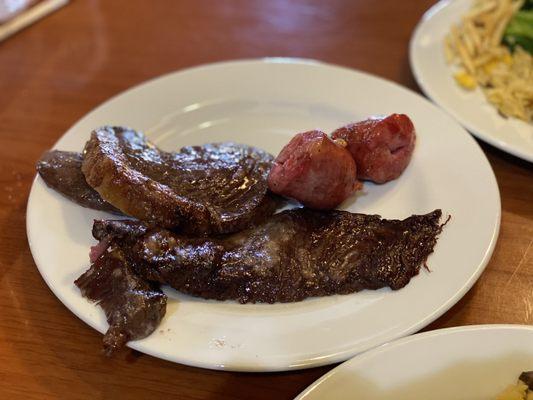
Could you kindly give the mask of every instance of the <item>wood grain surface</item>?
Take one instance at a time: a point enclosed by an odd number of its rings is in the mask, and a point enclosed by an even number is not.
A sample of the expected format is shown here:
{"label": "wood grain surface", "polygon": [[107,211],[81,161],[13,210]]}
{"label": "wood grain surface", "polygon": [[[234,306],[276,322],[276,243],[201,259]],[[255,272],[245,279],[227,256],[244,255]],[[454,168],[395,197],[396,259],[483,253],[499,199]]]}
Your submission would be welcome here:
{"label": "wood grain surface", "polygon": [[[329,370],[331,366],[289,373],[253,374],[210,371],[174,364],[128,350],[111,360],[100,355],[101,335],[80,321],[57,300],[38,273],[28,247],[25,225],[26,202],[33,178],[35,161],[78,119],[109,97],[145,80],[177,69],[221,60],[270,56],[287,56],[313,58],[362,70],[387,78],[418,91],[408,64],[408,42],[415,25],[432,1],[362,0],[156,0],[73,0],[71,4],[0,44],[0,174],[2,195],[0,199],[0,399],[139,399],[161,397],[168,399],[291,399],[317,378]],[[503,212],[500,236],[492,260],[478,282],[460,302],[427,329],[482,323],[533,323],[533,166],[480,143],[494,169],[501,192]]]}

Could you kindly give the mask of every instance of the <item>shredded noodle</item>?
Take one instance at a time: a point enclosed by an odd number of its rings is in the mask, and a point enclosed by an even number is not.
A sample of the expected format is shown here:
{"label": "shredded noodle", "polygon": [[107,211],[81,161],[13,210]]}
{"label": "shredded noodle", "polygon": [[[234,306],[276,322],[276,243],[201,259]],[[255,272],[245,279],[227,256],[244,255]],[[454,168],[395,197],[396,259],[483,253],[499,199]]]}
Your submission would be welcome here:
{"label": "shredded noodle", "polygon": [[456,66],[457,70],[455,77],[458,84],[469,91],[479,87],[483,90],[488,101],[496,107],[501,114],[507,117],[516,117],[528,122],[533,122],[533,57],[527,52],[517,46],[513,52],[502,44],[502,37],[506,27],[513,16],[523,4],[523,0],[474,0],[472,8],[457,25],[452,26],[450,32],[444,40],[444,49],[447,62]]}

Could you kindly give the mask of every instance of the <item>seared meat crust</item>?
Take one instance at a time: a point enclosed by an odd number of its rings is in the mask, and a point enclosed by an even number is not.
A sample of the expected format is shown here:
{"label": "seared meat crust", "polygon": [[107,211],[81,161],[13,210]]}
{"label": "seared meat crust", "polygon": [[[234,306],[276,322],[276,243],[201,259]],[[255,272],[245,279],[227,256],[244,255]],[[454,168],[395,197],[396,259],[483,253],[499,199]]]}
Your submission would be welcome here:
{"label": "seared meat crust", "polygon": [[84,150],[82,170],[88,183],[106,200],[126,214],[160,227],[198,235],[227,233],[241,230],[273,213],[280,203],[280,198],[268,192],[267,179],[273,159],[271,155],[257,148],[228,142],[185,147],[178,152],[163,152],[149,142],[143,134],[124,127],[104,127],[94,131]]}
{"label": "seared meat crust", "polygon": [[376,289],[387,286],[395,290],[403,287],[416,275],[432,251],[442,227],[440,223],[441,211],[437,210],[425,215],[415,215],[403,220],[385,220],[376,215],[353,214],[345,211],[315,211],[303,208],[280,212],[262,224],[238,233],[217,238],[192,238],[157,228],[144,230],[130,222],[112,221],[96,221],[93,231],[97,239],[104,240],[112,231],[111,245],[121,248],[125,255],[136,267],[136,271],[147,279],[169,285],[180,291],[199,297],[222,300],[234,299],[243,302],[291,302],[303,300],[307,297],[350,293],[365,289]]}

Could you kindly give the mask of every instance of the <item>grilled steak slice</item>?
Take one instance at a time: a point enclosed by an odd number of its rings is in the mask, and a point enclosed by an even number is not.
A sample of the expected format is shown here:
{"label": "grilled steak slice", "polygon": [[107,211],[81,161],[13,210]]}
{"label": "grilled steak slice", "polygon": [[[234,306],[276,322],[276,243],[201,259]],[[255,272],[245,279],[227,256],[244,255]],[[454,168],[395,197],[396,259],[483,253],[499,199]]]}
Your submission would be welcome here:
{"label": "grilled steak slice", "polygon": [[75,152],[70,152],[53,150],[45,153],[37,163],[36,168],[41,177],[47,185],[65,196],[76,203],[84,207],[120,214],[120,211],[110,204],[102,199],[98,193],[88,185],[81,170],[82,160],[82,154]]}
{"label": "grilled steak slice", "polygon": [[103,338],[103,350],[106,355],[110,355],[117,350],[121,348],[129,341],[144,338],[151,334],[157,327],[165,314],[167,298],[156,285],[148,282],[136,275],[120,249],[114,249],[106,252],[93,263],[89,270],[79,277],[75,282],[85,297],[98,303],[104,310],[110,327]]}
{"label": "grilled steak slice", "polygon": [[144,231],[129,224],[119,221],[96,221],[94,231],[98,239],[103,239],[111,231],[113,235],[112,246],[120,248],[136,267],[136,271],[147,279],[169,285],[185,293],[205,298],[223,300],[234,299],[240,302],[287,302],[300,301],[307,297],[350,293],[365,289],[376,289],[387,286],[393,289],[402,288],[416,275],[432,251],[442,227],[440,223],[441,211],[437,210],[425,215],[415,215],[403,220],[386,220],[374,215],[353,214],[345,211],[315,211],[307,209],[295,209],[276,214],[266,222],[238,233],[218,238],[190,238],[157,228]]}
{"label": "grilled steak slice", "polygon": [[239,231],[273,213],[281,200],[268,192],[266,181],[273,158],[270,154],[253,147],[231,143],[209,144],[182,148],[180,152],[172,153],[159,150],[147,140],[143,134],[123,127],[104,127],[94,131],[85,148],[82,170],[88,183],[106,200],[127,214],[164,228],[178,228],[183,232],[195,234],[218,234]]}

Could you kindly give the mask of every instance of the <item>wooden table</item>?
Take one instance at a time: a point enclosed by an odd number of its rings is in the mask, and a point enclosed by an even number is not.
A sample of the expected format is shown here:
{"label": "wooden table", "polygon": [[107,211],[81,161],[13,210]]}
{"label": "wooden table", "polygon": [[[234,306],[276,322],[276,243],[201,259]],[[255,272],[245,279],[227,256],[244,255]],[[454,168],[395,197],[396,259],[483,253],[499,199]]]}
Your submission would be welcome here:
{"label": "wooden table", "polygon": [[[100,1],[79,0],[0,44],[0,175],[2,190],[0,213],[0,399],[96,399],[157,397],[183,399],[291,399],[331,367],[286,373],[254,374],[209,371],[175,364],[129,351],[109,360],[100,355],[101,336],[70,313],[50,291],[36,269],[27,244],[25,225],[26,204],[33,177],[35,161],[78,119],[109,97],[149,78],[189,66],[229,59],[271,56],[287,56],[313,58],[370,72],[384,77],[418,91],[408,64],[408,43],[413,27],[433,1],[361,0],[225,0],[156,1],[126,0]],[[500,237],[491,261],[479,281],[459,303],[427,329],[469,324],[492,323],[533,323],[533,166],[480,143],[494,169],[500,187],[503,211]]]}

